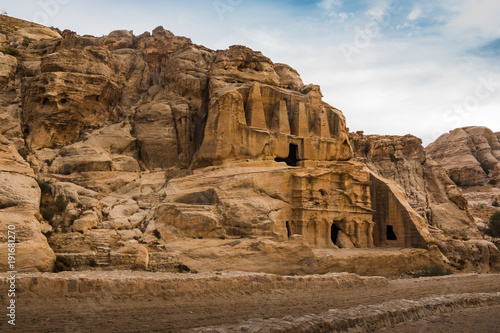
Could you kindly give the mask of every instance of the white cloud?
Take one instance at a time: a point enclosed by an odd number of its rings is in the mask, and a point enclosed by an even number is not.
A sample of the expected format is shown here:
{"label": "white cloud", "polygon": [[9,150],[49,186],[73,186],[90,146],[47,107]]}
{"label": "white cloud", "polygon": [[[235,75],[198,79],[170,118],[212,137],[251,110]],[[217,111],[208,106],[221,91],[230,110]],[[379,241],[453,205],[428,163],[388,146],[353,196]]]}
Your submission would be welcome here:
{"label": "white cloud", "polygon": [[271,31],[264,29],[243,29],[240,31],[242,36],[251,42],[252,46],[256,48],[260,51],[265,50],[269,52],[282,52],[288,49],[286,45],[287,41],[286,39],[279,30],[275,29]]}
{"label": "white cloud", "polygon": [[327,12],[327,16],[333,19],[334,22],[341,23],[348,21],[346,20],[354,15],[351,13],[341,12],[337,11],[342,7],[342,4],[340,0],[323,0],[317,4],[319,7]]}
{"label": "white cloud", "polygon": [[408,20],[413,21],[419,18],[422,13],[422,10],[419,8],[415,8],[407,17]]}
{"label": "white cloud", "polygon": [[325,10],[330,11],[334,9],[335,8],[339,8],[343,5],[342,4],[340,0],[323,0],[318,4],[319,6],[319,7]]}
{"label": "white cloud", "polygon": [[377,19],[380,18],[384,17],[388,12],[389,7],[389,3],[387,2],[378,2],[373,6],[368,9],[365,14],[368,17]]}
{"label": "white cloud", "polygon": [[449,24],[450,32],[453,33],[472,38],[478,37],[487,38],[497,38],[500,34],[500,22],[499,18],[500,8],[500,1],[496,0],[462,0],[453,5],[450,9],[455,11],[457,15],[453,17]]}
{"label": "white cloud", "polygon": [[350,13],[342,12],[338,13],[331,11],[333,12],[331,12],[327,14],[330,18],[334,19],[334,21],[338,23],[342,23],[346,21],[351,17],[354,17],[354,14]]}
{"label": "white cloud", "polygon": [[405,22],[405,23],[401,25],[397,25],[396,28],[397,30],[408,29],[406,28],[411,28],[414,26],[409,24],[410,23]]}

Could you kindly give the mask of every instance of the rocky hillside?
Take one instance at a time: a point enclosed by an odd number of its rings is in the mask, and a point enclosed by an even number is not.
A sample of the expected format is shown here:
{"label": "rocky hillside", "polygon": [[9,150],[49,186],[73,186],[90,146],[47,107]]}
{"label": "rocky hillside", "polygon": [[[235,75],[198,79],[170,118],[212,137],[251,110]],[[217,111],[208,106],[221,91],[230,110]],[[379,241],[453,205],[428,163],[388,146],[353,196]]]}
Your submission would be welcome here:
{"label": "rocky hillside", "polygon": [[449,177],[446,169],[429,157],[420,139],[411,135],[401,136],[390,136],[368,135],[359,132],[351,134],[351,140],[357,159],[366,163],[372,171],[386,178],[394,180],[404,191],[412,208],[426,221],[441,251],[454,266],[462,269],[472,264],[476,266],[480,265],[481,260],[477,258],[476,253],[487,253],[491,250],[496,253],[495,249],[491,247],[491,243],[484,241],[473,217],[469,211],[468,201],[463,192]]}
{"label": "rocky hillside", "polygon": [[466,127],[456,129],[440,137],[426,148],[429,155],[443,166],[455,183],[461,187],[464,194],[469,203],[469,210],[474,217],[476,223],[481,229],[485,229],[491,215],[500,210],[496,203],[500,200],[500,133],[494,133],[486,127]]}
{"label": "rocky hillside", "polygon": [[[318,85],[304,85],[298,73],[288,65],[274,63],[259,52],[239,45],[215,52],[159,27],[136,37],[130,31],[116,31],[99,38],[50,28],[0,15],[0,178],[1,248],[7,248],[6,229],[13,224],[17,231],[18,271],[52,270],[57,256],[56,269],[127,269],[212,271],[224,269],[290,274],[303,274],[334,271],[350,271],[365,274],[399,274],[418,269],[429,263],[443,264],[443,258],[456,269],[487,271],[495,269],[500,253],[491,243],[484,241],[467,213],[467,202],[439,165],[428,158],[419,140],[413,137],[368,137],[358,134],[349,138],[343,113],[324,102]],[[390,256],[376,248],[390,248]],[[4,262],[7,251],[1,250],[0,259]],[[352,250],[340,256],[339,248]]]}
{"label": "rocky hillside", "polygon": [[457,185],[468,186],[489,184],[494,185],[500,184],[500,148],[499,133],[495,133],[485,127],[467,127],[456,129],[440,136],[437,140],[429,145],[426,149],[430,157],[442,165],[448,172],[450,176]]}

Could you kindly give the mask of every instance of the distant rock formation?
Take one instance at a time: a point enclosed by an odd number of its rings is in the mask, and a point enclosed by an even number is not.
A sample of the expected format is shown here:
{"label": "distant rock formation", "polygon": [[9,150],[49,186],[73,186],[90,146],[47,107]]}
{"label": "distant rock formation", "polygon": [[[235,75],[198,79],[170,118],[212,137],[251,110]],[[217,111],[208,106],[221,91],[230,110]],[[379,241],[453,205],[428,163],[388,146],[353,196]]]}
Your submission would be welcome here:
{"label": "distant rock formation", "polygon": [[500,184],[500,142],[498,133],[494,133],[489,129],[485,127],[466,127],[456,129],[440,136],[437,140],[429,145],[426,149],[430,157],[442,165],[448,172],[453,181],[458,185],[466,186],[491,184],[492,185]]}
{"label": "distant rock formation", "polygon": [[[434,160],[429,157],[424,148],[420,139],[411,135],[401,136],[364,135],[361,131],[350,135],[356,158],[367,165],[373,173],[394,181],[407,198],[410,206],[407,210],[414,213],[418,219],[425,220],[433,237],[434,241],[453,266],[460,269],[480,269],[486,272],[489,268],[490,258],[494,262],[500,259],[500,251],[491,243],[483,240],[479,231],[468,211],[468,203],[461,190],[449,177],[446,170]],[[487,256],[487,261],[477,255],[477,253]]]}

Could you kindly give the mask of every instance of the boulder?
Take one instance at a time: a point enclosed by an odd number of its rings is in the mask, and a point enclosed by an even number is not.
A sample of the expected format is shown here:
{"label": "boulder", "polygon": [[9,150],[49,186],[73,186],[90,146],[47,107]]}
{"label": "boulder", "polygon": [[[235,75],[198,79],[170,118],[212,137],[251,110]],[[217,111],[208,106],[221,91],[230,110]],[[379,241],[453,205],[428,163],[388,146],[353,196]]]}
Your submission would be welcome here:
{"label": "boulder", "polygon": [[172,205],[166,204],[158,207],[155,214],[160,233],[166,233],[168,229],[161,228],[164,226],[173,226],[175,229],[181,236],[193,238],[223,238],[226,236],[226,232],[221,223],[222,217],[215,208],[199,206],[197,207],[178,205]]}
{"label": "boulder", "polygon": [[142,235],[142,233],[140,229],[134,229],[130,230],[119,230],[118,233],[119,237],[120,235],[120,240],[125,242],[134,240],[139,239]]}
{"label": "boulder", "polygon": [[134,158],[130,156],[122,155],[112,156],[111,170],[115,171],[136,172],[140,171],[140,167],[138,161]]}
{"label": "boulder", "polygon": [[95,212],[91,211],[86,211],[82,213],[82,214],[78,219],[74,221],[72,226],[71,227],[71,231],[84,233],[85,232],[98,226],[99,218]]}
{"label": "boulder", "polygon": [[133,268],[139,270],[148,270],[149,262],[149,254],[148,249],[144,246],[139,246],[137,251],[137,255]]}
{"label": "boulder", "polygon": [[[137,240],[129,240],[125,242],[125,244],[116,251],[117,253],[130,254],[137,254],[140,246]],[[119,232],[118,233],[118,234],[123,233],[123,231]]]}

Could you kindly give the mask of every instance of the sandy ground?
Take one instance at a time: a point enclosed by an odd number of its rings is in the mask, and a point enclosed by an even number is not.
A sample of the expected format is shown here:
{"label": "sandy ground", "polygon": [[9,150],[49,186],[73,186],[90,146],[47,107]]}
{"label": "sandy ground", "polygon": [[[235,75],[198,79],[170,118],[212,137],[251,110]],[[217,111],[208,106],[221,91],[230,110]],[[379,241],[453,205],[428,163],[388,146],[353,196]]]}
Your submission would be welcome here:
{"label": "sandy ground", "polygon": [[[17,312],[17,324],[14,330],[8,326],[5,317],[0,323],[0,332],[178,332],[184,329],[203,326],[223,324],[236,324],[242,320],[254,318],[280,318],[288,316],[294,317],[314,313],[321,313],[333,308],[345,309],[360,305],[377,304],[390,300],[403,299],[415,300],[434,295],[486,292],[500,292],[500,274],[481,274],[479,275],[456,275],[447,277],[391,280],[387,286],[323,290],[319,292],[310,292],[306,290],[291,293],[281,290],[266,294],[240,295],[236,296],[218,295],[187,297],[169,299],[157,298],[131,299],[125,295],[119,298],[84,298],[18,299]],[[437,324],[448,325],[448,320],[453,320],[457,328],[453,332],[498,332],[499,314],[500,307],[491,307],[484,311],[464,310],[454,316],[442,316],[435,319],[427,319],[421,323],[407,323],[408,327],[417,331],[411,331],[402,326],[387,330],[384,332],[435,332],[430,325]],[[477,320],[480,329],[470,330],[468,323],[480,314],[481,318]],[[423,323],[426,330],[421,330]]]}

